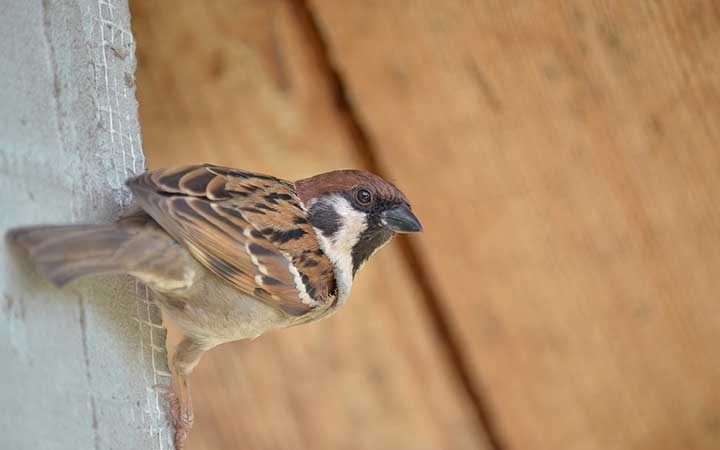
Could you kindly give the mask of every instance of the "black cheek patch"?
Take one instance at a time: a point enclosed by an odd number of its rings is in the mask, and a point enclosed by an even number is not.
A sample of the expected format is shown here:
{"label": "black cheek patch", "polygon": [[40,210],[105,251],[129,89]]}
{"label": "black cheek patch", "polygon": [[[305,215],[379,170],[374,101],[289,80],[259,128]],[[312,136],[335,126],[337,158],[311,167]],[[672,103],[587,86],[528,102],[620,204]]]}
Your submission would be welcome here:
{"label": "black cheek patch", "polygon": [[308,220],[313,226],[321,231],[325,237],[330,237],[334,235],[339,231],[341,224],[340,217],[332,206],[320,203],[317,203],[311,207],[308,213]]}

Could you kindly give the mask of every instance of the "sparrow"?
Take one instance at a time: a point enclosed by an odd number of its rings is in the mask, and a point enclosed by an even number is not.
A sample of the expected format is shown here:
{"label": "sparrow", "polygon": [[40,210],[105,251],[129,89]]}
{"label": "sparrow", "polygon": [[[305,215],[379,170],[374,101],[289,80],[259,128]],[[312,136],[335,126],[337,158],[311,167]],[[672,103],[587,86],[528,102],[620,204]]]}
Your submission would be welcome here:
{"label": "sparrow", "polygon": [[172,358],[175,388],[164,390],[175,427],[176,448],[181,449],[194,420],[189,378],[204,352],[222,343],[257,337],[267,331],[315,321],[333,314],[347,301],[355,276],[370,257],[399,233],[419,232],[423,229],[404,194],[396,186],[369,172],[354,170],[338,170],[291,182],[268,175],[214,165],[206,164],[169,169],[150,170],[125,182],[134,195],[137,210],[111,224],[87,225],[43,225],[10,229],[6,239],[25,250],[40,272],[59,288],[80,277],[103,274],[130,274],[150,288],[165,317],[175,322],[184,335]]}

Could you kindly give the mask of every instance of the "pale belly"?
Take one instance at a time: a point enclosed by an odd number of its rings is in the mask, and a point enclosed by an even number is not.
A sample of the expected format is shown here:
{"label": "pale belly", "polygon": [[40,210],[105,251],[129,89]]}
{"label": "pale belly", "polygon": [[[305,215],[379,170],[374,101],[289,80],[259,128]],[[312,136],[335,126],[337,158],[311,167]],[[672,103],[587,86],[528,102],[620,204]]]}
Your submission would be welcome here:
{"label": "pale belly", "polygon": [[331,311],[327,309],[320,309],[302,318],[289,315],[280,309],[244,295],[223,280],[206,272],[201,279],[197,279],[189,291],[181,293],[155,293],[155,297],[165,313],[186,335],[213,345],[243,339],[253,339],[274,328],[283,328],[320,319],[328,315]]}

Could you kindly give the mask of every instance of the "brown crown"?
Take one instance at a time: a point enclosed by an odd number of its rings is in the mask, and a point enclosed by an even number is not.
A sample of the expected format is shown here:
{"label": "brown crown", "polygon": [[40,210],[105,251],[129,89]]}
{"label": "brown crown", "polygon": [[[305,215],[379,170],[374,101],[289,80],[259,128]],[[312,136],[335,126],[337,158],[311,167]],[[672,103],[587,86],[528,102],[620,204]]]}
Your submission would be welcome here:
{"label": "brown crown", "polygon": [[409,204],[407,197],[398,189],[392,184],[380,177],[369,172],[357,170],[338,170],[321,174],[295,182],[296,191],[302,202],[307,205],[310,200],[319,196],[330,193],[339,192],[347,192],[359,187],[363,187],[372,191],[376,197],[389,201],[400,202]]}

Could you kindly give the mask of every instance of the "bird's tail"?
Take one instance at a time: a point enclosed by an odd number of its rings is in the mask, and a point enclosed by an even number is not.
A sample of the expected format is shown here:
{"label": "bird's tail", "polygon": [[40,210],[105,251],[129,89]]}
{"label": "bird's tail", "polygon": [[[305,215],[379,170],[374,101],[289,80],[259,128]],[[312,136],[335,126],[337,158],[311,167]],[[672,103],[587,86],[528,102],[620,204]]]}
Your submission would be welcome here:
{"label": "bird's tail", "polygon": [[44,225],[15,228],[8,231],[6,239],[25,250],[36,265],[39,272],[59,287],[79,278],[91,275],[113,273],[131,273],[143,262],[138,259],[138,255],[146,255],[159,245],[164,246],[162,237],[171,238],[160,233],[148,233],[146,225],[150,219],[142,217],[135,217],[122,220],[113,224],[95,225]]}

